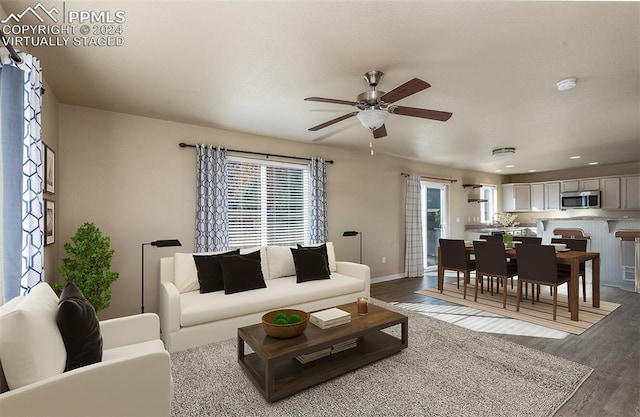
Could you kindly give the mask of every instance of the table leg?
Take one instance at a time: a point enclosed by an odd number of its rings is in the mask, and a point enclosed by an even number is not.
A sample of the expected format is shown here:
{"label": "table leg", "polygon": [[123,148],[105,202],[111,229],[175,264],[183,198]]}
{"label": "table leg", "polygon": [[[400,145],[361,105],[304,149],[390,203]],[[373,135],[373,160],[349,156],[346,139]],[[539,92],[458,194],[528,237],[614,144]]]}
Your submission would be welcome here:
{"label": "table leg", "polygon": [[579,321],[579,305],[578,301],[579,295],[579,263],[577,259],[573,259],[571,262],[571,276],[569,282],[569,286],[568,299],[570,312],[572,321]]}
{"label": "table leg", "polygon": [[593,307],[598,308],[600,307],[600,255],[598,254],[592,261],[592,303]]}
{"label": "table leg", "polygon": [[442,248],[438,247],[438,289],[442,294],[443,290],[444,272],[444,270],[441,264],[441,249]]}
{"label": "table leg", "polygon": [[268,401],[273,401],[273,396],[275,392],[275,372],[274,367],[271,360],[267,359],[265,362],[265,393]]}

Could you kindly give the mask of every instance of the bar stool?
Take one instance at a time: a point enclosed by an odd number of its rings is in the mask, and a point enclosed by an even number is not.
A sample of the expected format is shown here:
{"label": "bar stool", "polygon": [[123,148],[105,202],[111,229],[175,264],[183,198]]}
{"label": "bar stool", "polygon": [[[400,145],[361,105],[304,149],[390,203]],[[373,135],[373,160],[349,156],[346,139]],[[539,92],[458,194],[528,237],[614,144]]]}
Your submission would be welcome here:
{"label": "bar stool", "polygon": [[634,271],[635,291],[640,293],[640,230],[617,230],[615,233],[615,237],[620,239],[620,262],[623,272],[623,280],[624,278],[626,269],[632,267],[624,265],[623,254],[624,243],[633,242],[635,247],[634,254],[634,263],[633,267]]}
{"label": "bar stool", "polygon": [[591,235],[584,233],[583,229],[577,228],[556,228],[553,232],[555,236],[559,236],[564,239],[587,239],[587,252],[589,249],[590,236]]}

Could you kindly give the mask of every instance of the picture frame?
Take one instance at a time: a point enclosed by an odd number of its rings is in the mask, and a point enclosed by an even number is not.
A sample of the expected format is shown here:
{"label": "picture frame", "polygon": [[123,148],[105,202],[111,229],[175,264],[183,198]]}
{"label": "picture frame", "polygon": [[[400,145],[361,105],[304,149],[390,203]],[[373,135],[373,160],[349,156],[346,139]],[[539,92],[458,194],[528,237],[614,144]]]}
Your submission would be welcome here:
{"label": "picture frame", "polygon": [[44,147],[44,192],[50,194],[55,194],[55,169],[56,161],[55,152],[47,145],[43,143]]}
{"label": "picture frame", "polygon": [[44,218],[45,228],[45,246],[47,246],[55,243],[55,201],[46,199],[44,200],[45,206],[45,214]]}

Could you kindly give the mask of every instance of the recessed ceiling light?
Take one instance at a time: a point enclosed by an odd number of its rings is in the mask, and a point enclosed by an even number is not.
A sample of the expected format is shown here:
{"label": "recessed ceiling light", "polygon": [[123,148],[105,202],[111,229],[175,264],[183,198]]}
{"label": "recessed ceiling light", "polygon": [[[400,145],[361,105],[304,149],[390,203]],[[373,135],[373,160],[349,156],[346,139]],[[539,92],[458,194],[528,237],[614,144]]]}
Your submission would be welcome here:
{"label": "recessed ceiling light", "polygon": [[506,165],[505,168],[512,168],[515,166],[513,165]]}
{"label": "recessed ceiling light", "polygon": [[503,171],[500,169],[496,169],[498,170],[494,170],[494,172],[498,173]]}
{"label": "recessed ceiling light", "polygon": [[597,165],[600,163],[598,162],[589,162],[588,165]]}
{"label": "recessed ceiling light", "polygon": [[569,159],[580,159],[581,157],[582,156],[577,156],[577,155],[575,156],[570,156]]}
{"label": "recessed ceiling light", "polygon": [[569,90],[575,88],[577,83],[577,79],[575,78],[568,78],[560,81],[556,84],[557,90],[560,91],[564,91]]}
{"label": "recessed ceiling light", "polygon": [[538,170],[534,169],[529,169],[528,172],[535,172]]}

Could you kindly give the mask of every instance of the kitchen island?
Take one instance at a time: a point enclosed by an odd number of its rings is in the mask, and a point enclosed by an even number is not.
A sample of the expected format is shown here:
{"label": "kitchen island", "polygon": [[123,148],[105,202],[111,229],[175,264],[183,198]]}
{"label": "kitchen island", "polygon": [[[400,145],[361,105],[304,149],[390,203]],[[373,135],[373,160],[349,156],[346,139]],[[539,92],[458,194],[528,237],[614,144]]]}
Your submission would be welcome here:
{"label": "kitchen island", "polygon": [[[640,230],[640,218],[617,217],[598,217],[583,216],[570,218],[542,218],[536,219],[537,233],[542,239],[542,244],[548,244],[554,236],[554,229],[582,229],[589,238],[587,250],[591,252],[599,252],[601,258],[600,275],[602,284],[633,290],[635,285],[635,280],[633,267],[634,251],[634,245],[630,242],[621,243],[620,239],[615,237],[615,230]],[[590,265],[586,264],[589,271]],[[624,265],[621,264],[621,259]]]}

